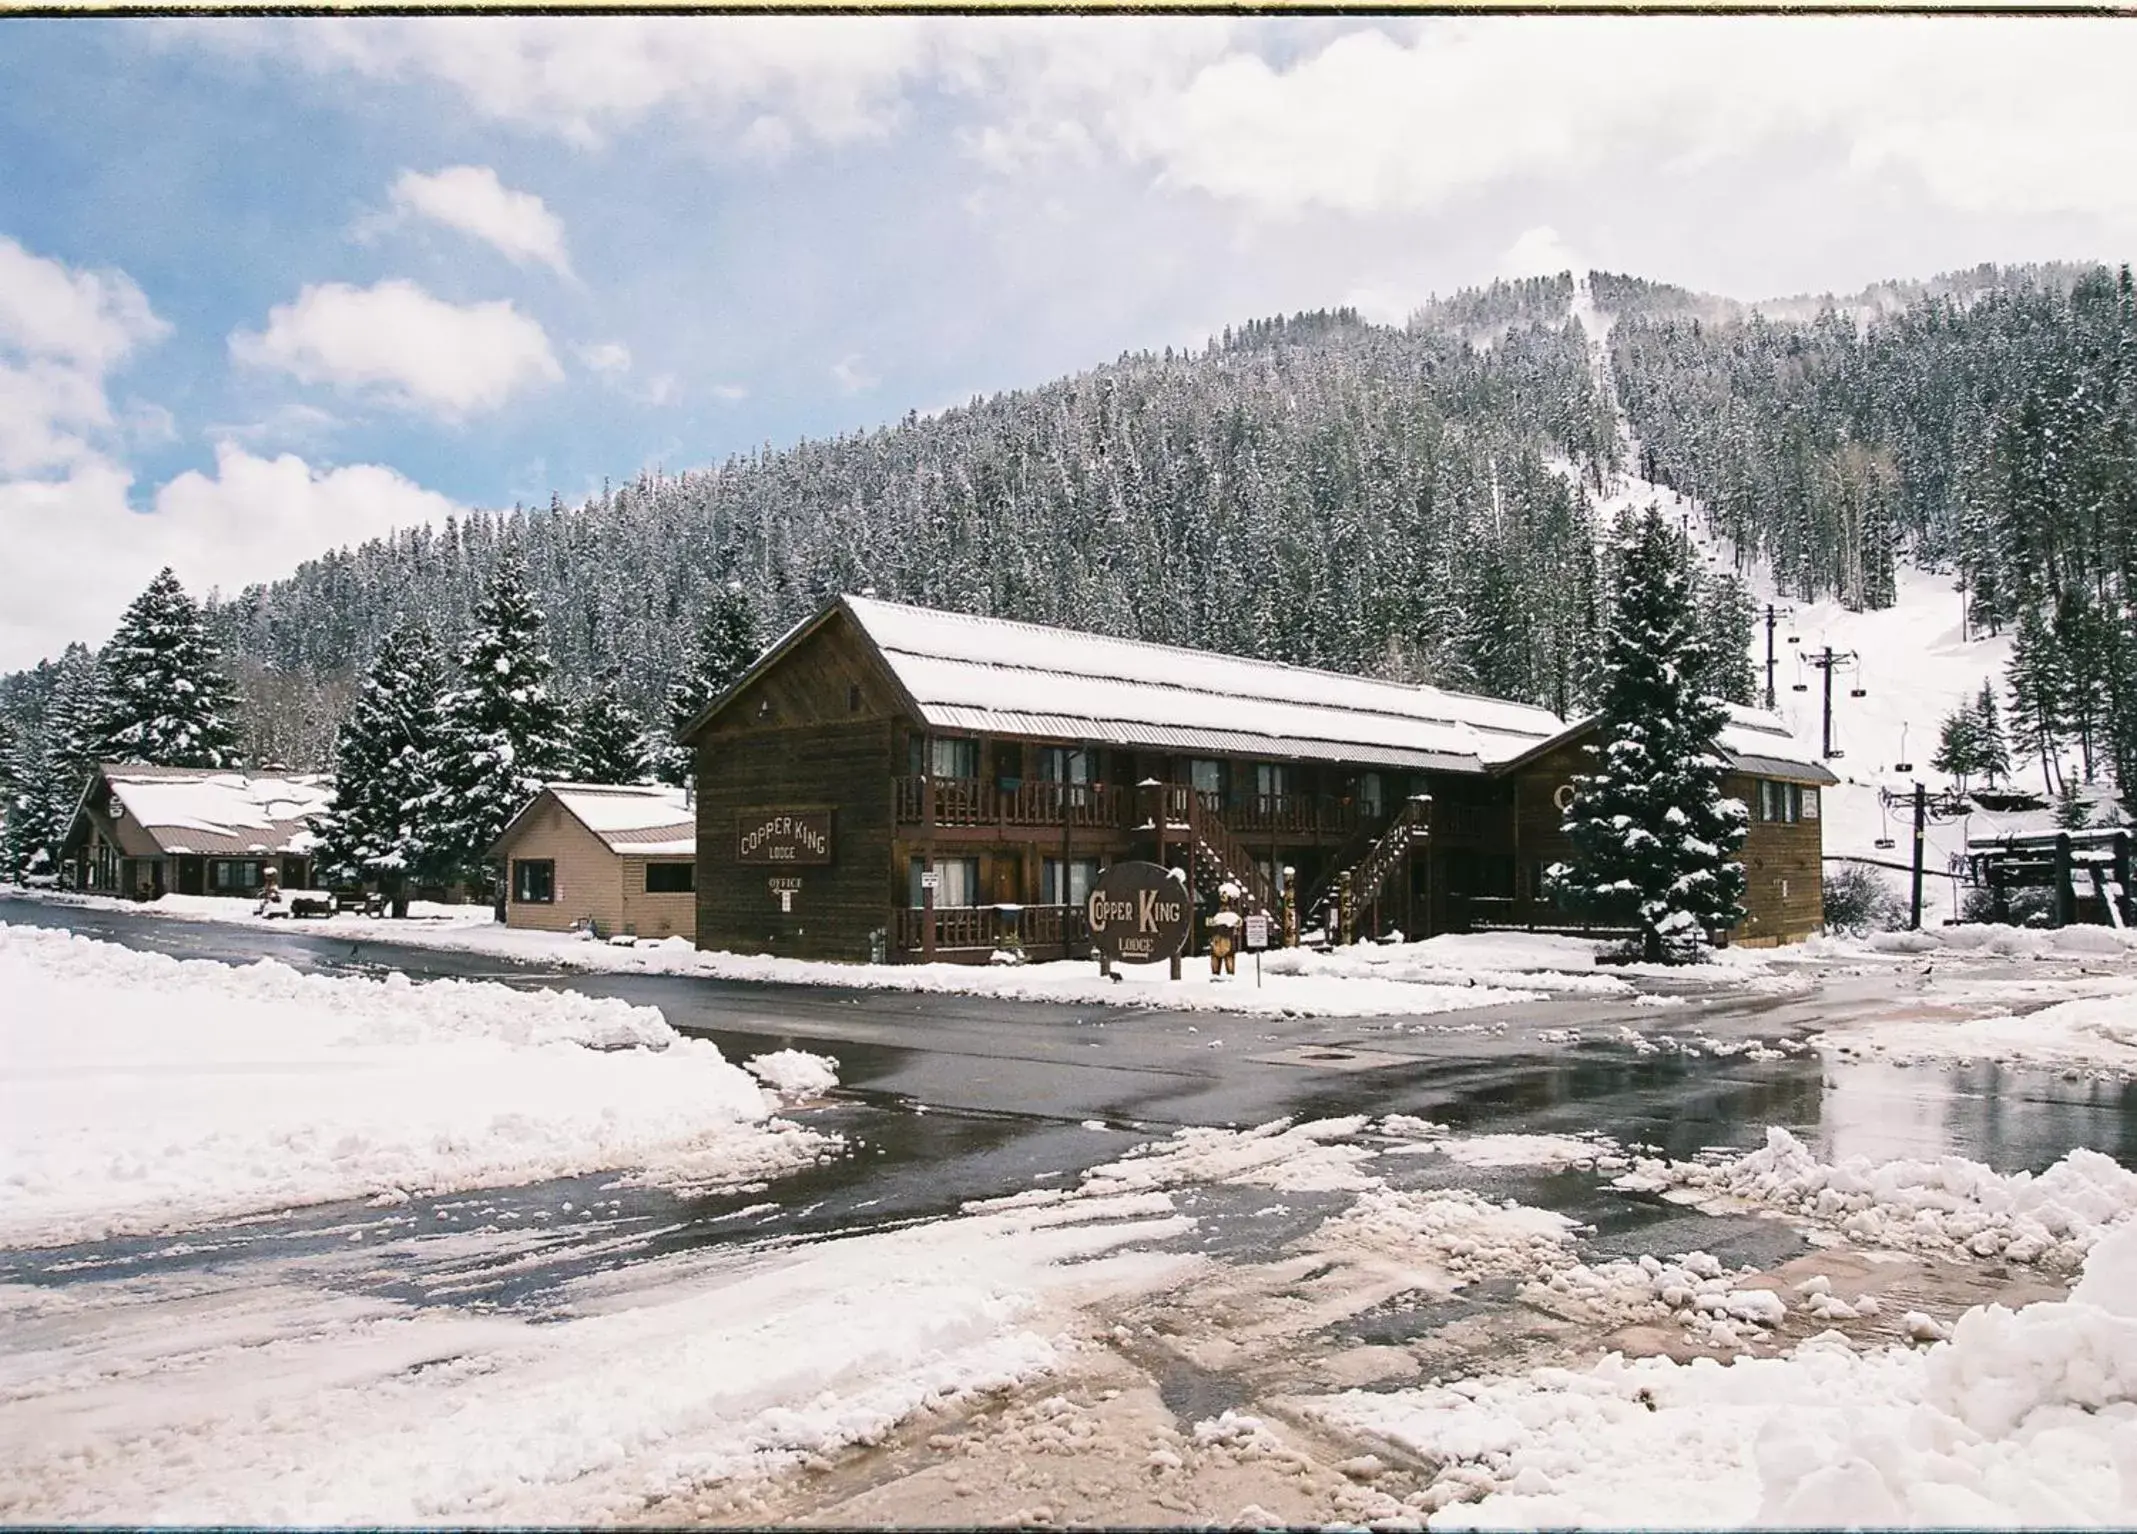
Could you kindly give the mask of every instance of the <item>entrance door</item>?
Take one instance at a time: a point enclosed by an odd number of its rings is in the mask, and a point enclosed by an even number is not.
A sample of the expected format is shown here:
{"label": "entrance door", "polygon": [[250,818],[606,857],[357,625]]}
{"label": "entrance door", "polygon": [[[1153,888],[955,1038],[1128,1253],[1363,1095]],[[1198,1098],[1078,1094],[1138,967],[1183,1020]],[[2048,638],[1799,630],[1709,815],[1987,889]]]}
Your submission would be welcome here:
{"label": "entrance door", "polygon": [[1019,853],[997,854],[992,860],[990,904],[1021,904],[1025,901],[1023,878],[1023,856]]}

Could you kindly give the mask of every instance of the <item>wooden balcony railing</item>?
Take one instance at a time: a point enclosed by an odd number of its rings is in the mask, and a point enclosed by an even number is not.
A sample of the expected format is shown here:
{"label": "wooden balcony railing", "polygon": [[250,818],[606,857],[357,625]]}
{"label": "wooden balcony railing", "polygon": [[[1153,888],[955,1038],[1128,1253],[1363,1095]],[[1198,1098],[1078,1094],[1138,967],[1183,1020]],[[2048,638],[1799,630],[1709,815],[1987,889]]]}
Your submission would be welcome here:
{"label": "wooden balcony railing", "polygon": [[1324,795],[1292,794],[1252,794],[1229,806],[1212,804],[1207,806],[1218,811],[1233,832],[1243,835],[1350,835],[1360,822],[1357,804]]}
{"label": "wooden balcony railing", "polygon": [[1116,828],[1123,824],[1125,796],[1120,789],[1104,785],[1027,780],[1005,786],[996,780],[943,778],[917,775],[895,779],[893,791],[898,823],[952,827],[1062,827]]}
{"label": "wooden balcony railing", "polygon": [[999,949],[1011,936],[1035,958],[1057,958],[1065,940],[1075,952],[1089,946],[1089,928],[1083,908],[1054,905],[948,907],[931,910],[901,907],[896,913],[896,949],[909,955],[924,951],[928,922],[933,922],[936,953]]}

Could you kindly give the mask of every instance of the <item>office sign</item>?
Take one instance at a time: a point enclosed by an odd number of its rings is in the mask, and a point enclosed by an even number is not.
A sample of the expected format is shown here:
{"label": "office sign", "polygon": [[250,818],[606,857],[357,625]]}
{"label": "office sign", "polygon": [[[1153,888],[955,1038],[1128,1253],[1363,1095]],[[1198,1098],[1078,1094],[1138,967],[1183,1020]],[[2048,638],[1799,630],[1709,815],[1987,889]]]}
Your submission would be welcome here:
{"label": "office sign", "polygon": [[1112,864],[1102,875],[1086,899],[1086,913],[1095,946],[1108,958],[1125,963],[1150,963],[1168,960],[1182,952],[1191,931],[1193,914],[1184,883],[1156,863],[1131,861]]}
{"label": "office sign", "polygon": [[821,865],[833,862],[833,812],[830,808],[806,809],[773,809],[745,810],[738,815],[737,862],[747,865]]}

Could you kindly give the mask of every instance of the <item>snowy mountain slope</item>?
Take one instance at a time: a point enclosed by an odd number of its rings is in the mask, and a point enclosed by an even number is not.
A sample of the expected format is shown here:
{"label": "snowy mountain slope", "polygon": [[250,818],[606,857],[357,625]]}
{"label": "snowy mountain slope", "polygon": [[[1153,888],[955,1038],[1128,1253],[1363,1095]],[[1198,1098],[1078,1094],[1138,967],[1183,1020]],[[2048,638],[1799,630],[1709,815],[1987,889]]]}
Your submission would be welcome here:
{"label": "snowy mountain slope", "polygon": [[[1907,797],[1918,780],[1933,793],[1951,784],[1929,768],[1942,720],[1989,681],[2002,704],[2011,635],[1962,637],[1960,598],[1948,577],[1902,565],[1896,572],[1897,603],[1884,611],[1852,612],[1836,600],[1795,604],[1780,596],[1770,570],[1716,533],[1699,502],[1639,476],[1640,447],[1617,400],[1608,362],[1608,340],[1616,316],[1598,309],[1585,276],[1577,284],[1570,311],[1595,353],[1597,373],[1619,427],[1627,469],[1613,476],[1595,502],[1599,531],[1612,530],[1623,513],[1653,504],[1684,522],[1706,567],[1740,573],[1762,611],[1775,606],[1775,710],[1804,754],[1817,759],[1824,747],[1824,676],[1805,659],[1826,649],[1856,657],[1833,675],[1832,769],[1843,781],[1823,795],[1825,853],[1904,863],[1911,859],[1911,808],[1886,808],[1884,794]],[[1926,827],[1924,919],[1931,923],[1957,913],[1958,889],[1947,874],[1968,838],[2044,829],[2050,821],[2046,811],[1997,814],[1976,809],[1968,816]],[[2040,762],[2013,760],[2014,786],[2046,794]],[[1765,677],[1766,630],[1763,621],[1755,627],[1752,648],[1755,675]],[[1905,887],[1907,875],[1888,869],[1895,884]]]}

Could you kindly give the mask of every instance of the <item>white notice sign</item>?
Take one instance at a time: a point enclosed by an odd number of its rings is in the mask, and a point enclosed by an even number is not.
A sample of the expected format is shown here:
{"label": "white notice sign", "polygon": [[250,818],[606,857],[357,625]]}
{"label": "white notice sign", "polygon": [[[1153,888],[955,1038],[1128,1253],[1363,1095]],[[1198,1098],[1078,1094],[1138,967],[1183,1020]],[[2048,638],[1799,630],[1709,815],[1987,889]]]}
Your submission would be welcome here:
{"label": "white notice sign", "polygon": [[1265,950],[1269,945],[1269,919],[1266,914],[1254,913],[1246,916],[1244,923],[1244,945],[1250,951]]}

